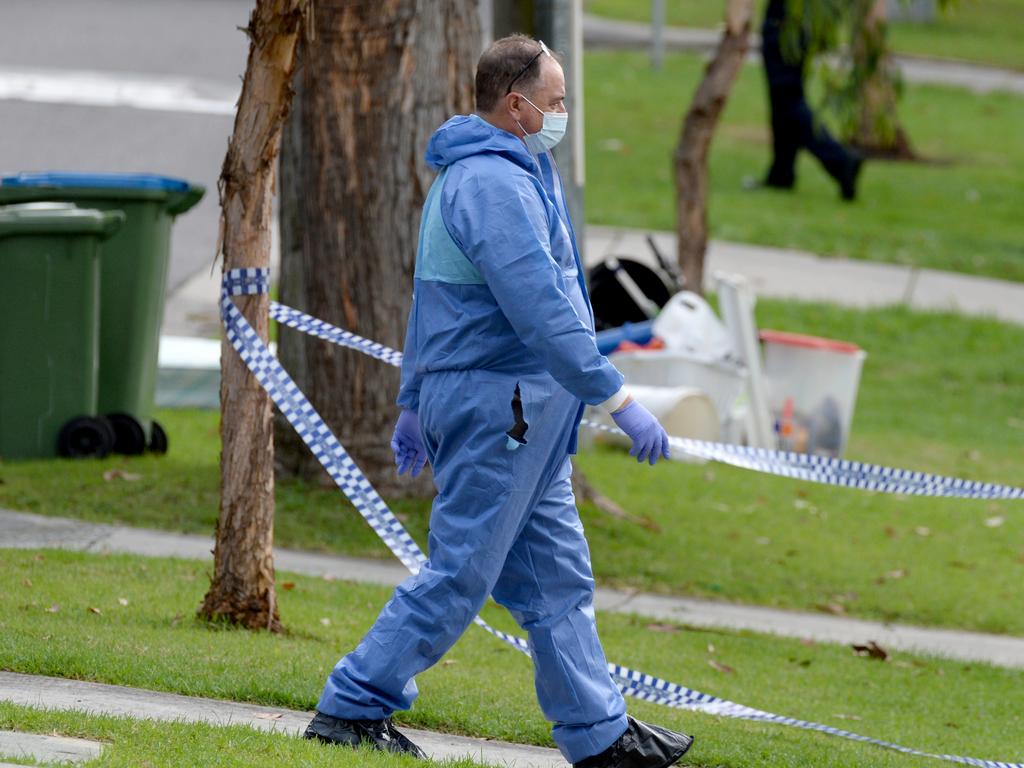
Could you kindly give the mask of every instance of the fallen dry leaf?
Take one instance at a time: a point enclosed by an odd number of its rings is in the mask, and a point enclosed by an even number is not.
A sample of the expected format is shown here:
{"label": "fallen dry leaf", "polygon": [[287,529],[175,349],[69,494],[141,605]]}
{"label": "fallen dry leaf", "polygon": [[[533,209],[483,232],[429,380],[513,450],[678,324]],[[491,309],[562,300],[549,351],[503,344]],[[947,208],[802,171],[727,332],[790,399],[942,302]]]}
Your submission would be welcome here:
{"label": "fallen dry leaf", "polygon": [[723,674],[735,674],[735,670],[729,666],[721,663],[713,659],[709,659],[707,662],[710,667]]}
{"label": "fallen dry leaf", "polygon": [[919,536],[923,537],[927,537],[931,535],[931,529],[927,527],[923,526],[915,527],[915,533]]}
{"label": "fallen dry leaf", "polygon": [[856,655],[870,658],[882,661],[887,661],[891,658],[888,652],[874,641],[869,641],[863,645],[853,644],[851,647]]}
{"label": "fallen dry leaf", "polygon": [[102,615],[102,611],[97,607],[89,606],[88,611],[94,614],[98,615]]}
{"label": "fallen dry leaf", "polygon": [[275,720],[279,720],[283,718],[283,714],[279,713],[258,713],[254,715],[254,719]]}
{"label": "fallen dry leaf", "polygon": [[820,611],[837,615],[846,615],[846,608],[841,604],[834,602],[818,604],[815,607]]}
{"label": "fallen dry leaf", "polygon": [[103,473],[103,479],[108,482],[116,479],[120,479],[129,482],[139,481],[143,476],[140,474],[128,472],[118,469],[111,469],[113,470],[108,470]]}
{"label": "fallen dry leaf", "polygon": [[32,583],[31,579],[25,578],[22,583],[23,583],[23,586],[31,588],[33,585],[33,581]]}
{"label": "fallen dry leaf", "polygon": [[675,633],[679,631],[678,627],[672,624],[656,622],[645,625],[646,629],[657,632],[668,633]]}
{"label": "fallen dry leaf", "polygon": [[293,590],[295,587],[295,583],[291,582],[285,582],[281,584],[282,589],[289,591]]}
{"label": "fallen dry leaf", "polygon": [[459,662],[455,659],[446,659],[442,661],[442,666],[450,666],[455,665]]}

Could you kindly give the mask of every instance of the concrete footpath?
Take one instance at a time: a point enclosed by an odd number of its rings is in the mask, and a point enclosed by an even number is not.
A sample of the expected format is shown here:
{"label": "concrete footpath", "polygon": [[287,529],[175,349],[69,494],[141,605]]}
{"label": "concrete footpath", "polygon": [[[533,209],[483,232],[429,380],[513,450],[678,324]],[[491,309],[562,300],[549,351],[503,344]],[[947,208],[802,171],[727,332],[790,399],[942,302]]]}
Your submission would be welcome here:
{"label": "concrete footpath", "polygon": [[[40,763],[82,763],[99,757],[103,744],[94,741],[67,737],[9,731],[0,731],[0,768],[7,768],[15,764],[4,762],[2,758],[31,759]],[[6,699],[2,675],[6,673],[0,673],[0,699]]]}
{"label": "concrete footpath", "polygon": [[[238,725],[297,737],[303,732],[311,719],[312,713],[228,701],[186,696],[119,686],[5,672],[0,672],[0,700],[39,709],[80,711],[92,715],[106,715],[136,719],[212,724],[218,726]],[[532,746],[443,734],[407,728],[401,728],[409,737],[435,760],[468,758],[483,763],[518,768],[564,768],[568,765],[556,750]],[[22,751],[37,747],[34,739],[22,734]],[[0,737],[0,755],[16,756],[18,751],[4,751],[4,741]],[[79,750],[90,748],[80,744]]]}
{"label": "concrete footpath", "polygon": [[[873,641],[888,649],[1014,668],[1024,668],[1024,638],[884,623],[807,612],[791,611],[629,591],[598,588],[594,603],[598,610],[675,622],[687,626],[713,629],[744,630],[827,643],[864,644]],[[0,510],[0,548],[56,548],[97,553],[109,552],[192,559],[210,559],[214,541],[208,537],[100,524]],[[397,562],[311,553],[278,548],[274,551],[277,570],[309,576],[397,586],[409,573]]]}

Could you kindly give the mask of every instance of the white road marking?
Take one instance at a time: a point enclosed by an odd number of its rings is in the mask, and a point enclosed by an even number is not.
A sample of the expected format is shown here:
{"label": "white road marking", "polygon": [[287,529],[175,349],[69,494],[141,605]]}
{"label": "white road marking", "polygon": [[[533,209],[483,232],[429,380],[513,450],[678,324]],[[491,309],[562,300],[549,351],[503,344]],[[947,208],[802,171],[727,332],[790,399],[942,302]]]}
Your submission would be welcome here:
{"label": "white road marking", "polygon": [[6,100],[102,107],[126,107],[138,109],[227,116],[234,115],[239,89],[226,84],[180,78],[93,71],[0,68],[0,101]]}

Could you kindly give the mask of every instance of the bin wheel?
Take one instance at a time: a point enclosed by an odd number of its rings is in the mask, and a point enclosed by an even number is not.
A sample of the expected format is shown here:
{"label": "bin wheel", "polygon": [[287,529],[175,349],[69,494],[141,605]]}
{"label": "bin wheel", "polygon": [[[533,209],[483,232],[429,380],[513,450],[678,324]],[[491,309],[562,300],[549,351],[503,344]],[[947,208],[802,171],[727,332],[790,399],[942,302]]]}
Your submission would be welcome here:
{"label": "bin wheel", "polygon": [[147,450],[150,452],[162,455],[167,453],[168,447],[168,437],[162,425],[153,419],[151,427],[151,435],[149,444]]}
{"label": "bin wheel", "polygon": [[58,453],[65,458],[104,458],[112,451],[115,441],[114,429],[105,418],[83,416],[73,418],[64,424],[58,435]]}
{"label": "bin wheel", "polygon": [[139,421],[132,415],[125,413],[110,413],[105,416],[113,428],[115,438],[113,448],[114,452],[126,455],[140,455],[145,451],[146,447],[145,431]]}

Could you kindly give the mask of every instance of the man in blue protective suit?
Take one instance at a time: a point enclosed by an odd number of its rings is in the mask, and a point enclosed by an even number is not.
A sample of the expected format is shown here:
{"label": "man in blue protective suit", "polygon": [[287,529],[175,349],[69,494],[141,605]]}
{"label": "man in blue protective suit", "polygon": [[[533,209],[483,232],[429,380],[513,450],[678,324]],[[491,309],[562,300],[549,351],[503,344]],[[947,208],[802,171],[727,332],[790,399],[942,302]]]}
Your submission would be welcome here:
{"label": "man in blue protective suit", "polygon": [[564,758],[581,768],[658,768],[672,764],[690,748],[692,738],[628,718],[623,698],[613,681],[596,631],[590,557],[571,487],[571,463],[584,404],[603,406],[633,441],[631,454],[652,464],[669,456],[668,438],[658,421],[623,389],[623,376],[598,352],[580,258],[551,149],[566,131],[564,76],[556,58],[538,41],[515,35],[495,42],[480,58],[476,79],[476,114],[449,119],[430,139],[425,160],[440,172],[424,203],[398,403],[402,409],[392,442],[399,471],[417,474],[429,459],[438,493],[431,510],[428,563],[398,587],[367,636],[332,670],[306,736],[330,743],[370,746],[423,757],[424,753],[391,725],[392,713],[410,708],[418,692],[413,677],[437,662],[462,634],[492,594],[528,634],[538,698]]}

